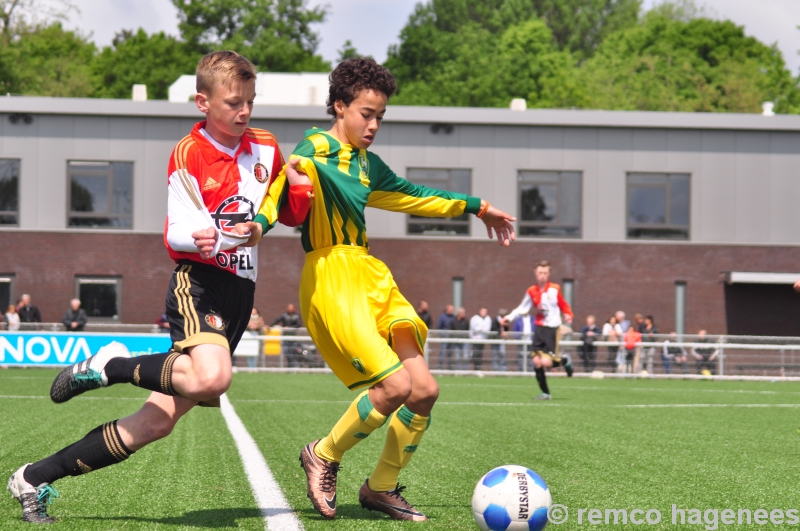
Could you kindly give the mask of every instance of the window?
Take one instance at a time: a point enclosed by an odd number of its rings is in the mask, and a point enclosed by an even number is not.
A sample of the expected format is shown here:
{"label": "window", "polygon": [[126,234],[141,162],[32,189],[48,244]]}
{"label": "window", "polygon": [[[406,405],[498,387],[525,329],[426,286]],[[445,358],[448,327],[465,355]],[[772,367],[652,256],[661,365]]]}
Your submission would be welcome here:
{"label": "window", "polygon": [[628,239],[664,239],[689,240],[689,174],[643,173],[628,173],[627,180],[628,215],[627,231]]}
{"label": "window", "polygon": [[[471,170],[425,169],[408,169],[407,178],[412,183],[442,190],[466,194],[471,194]],[[407,233],[411,235],[419,235],[468,236],[470,232],[470,224],[469,215],[464,214],[454,218],[432,218],[410,215],[408,216]]]}
{"label": "window", "polygon": [[110,277],[77,277],[76,282],[76,297],[81,301],[81,305],[89,318],[98,319],[119,319],[121,307],[121,279]]}
{"label": "window", "polygon": [[68,164],[68,176],[70,185],[69,196],[69,227],[89,227],[132,228],[133,162],[105,162],[71,161]]}
{"label": "window", "polygon": [[556,237],[579,237],[581,233],[581,217],[582,193],[581,188],[582,174],[577,172],[534,171],[519,171],[518,176],[518,192],[519,202],[518,231],[521,236]]}
{"label": "window", "polygon": [[463,306],[463,293],[464,277],[452,277],[453,304],[456,310]]}
{"label": "window", "polygon": [[574,279],[563,279],[563,283],[562,286],[563,290],[562,295],[565,301],[572,307],[575,305],[573,301],[574,297]]}
{"label": "window", "polygon": [[0,159],[0,225],[18,225],[19,184],[20,162],[18,159]]}
{"label": "window", "polygon": [[2,274],[0,277],[0,313],[5,313],[9,305],[15,303],[14,296],[14,286],[15,276],[12,274]]}
{"label": "window", "polygon": [[685,317],[686,295],[686,282],[675,282],[675,330],[678,335],[681,336],[685,333]]}

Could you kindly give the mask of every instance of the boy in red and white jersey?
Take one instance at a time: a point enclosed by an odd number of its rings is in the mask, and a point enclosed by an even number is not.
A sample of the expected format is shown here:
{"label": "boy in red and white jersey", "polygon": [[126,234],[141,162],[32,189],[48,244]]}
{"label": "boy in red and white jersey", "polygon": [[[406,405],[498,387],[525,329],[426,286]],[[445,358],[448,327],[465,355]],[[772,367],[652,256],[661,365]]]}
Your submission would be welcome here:
{"label": "boy in red and white jersey", "polygon": [[562,323],[562,313],[567,324],[572,324],[573,314],[571,307],[563,297],[560,286],[549,281],[550,275],[550,264],[546,261],[540,261],[537,265],[535,271],[537,283],[528,289],[520,305],[503,319],[503,324],[511,322],[520,316],[534,312],[535,318],[535,326],[532,345],[534,366],[536,375],[542,394],[535,399],[548,401],[551,397],[546,379],[545,369],[563,365],[568,375],[572,375],[572,363],[566,355],[563,360],[558,351],[559,329]]}
{"label": "boy in red and white jersey", "polygon": [[177,421],[196,405],[218,406],[220,397],[229,387],[232,375],[231,355],[249,322],[257,272],[256,242],[279,220],[287,224],[299,225],[308,213],[312,189],[309,178],[292,171],[279,173],[284,163],[275,139],[269,132],[248,128],[255,92],[255,68],[248,60],[232,51],[208,53],[198,64],[196,105],[208,118],[194,127],[192,133],[179,142],[173,153],[168,166],[168,212],[164,237],[168,252],[178,265],[171,279],[166,301],[167,315],[173,347],[170,352],[132,358],[124,346],[115,342],[100,349],[97,354],[61,372],[51,387],[51,399],[60,404],[85,391],[118,383],[129,383],[153,391],[142,408],[131,416],[103,424],[87,434],[83,439],[40,461],[22,466],[11,477],[7,487],[23,507],[23,521],[51,524],[54,520],[47,513],[47,501],[58,494],[50,484],[64,477],[84,474],[122,461],[146,445],[170,434]]}

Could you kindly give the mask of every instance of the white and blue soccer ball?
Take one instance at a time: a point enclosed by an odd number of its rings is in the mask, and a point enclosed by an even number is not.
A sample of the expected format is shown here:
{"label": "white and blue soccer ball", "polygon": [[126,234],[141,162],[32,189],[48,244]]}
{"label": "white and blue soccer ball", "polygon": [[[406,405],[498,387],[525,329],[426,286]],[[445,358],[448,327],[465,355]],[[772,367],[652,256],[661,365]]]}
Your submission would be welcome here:
{"label": "white and blue soccer ball", "polygon": [[482,477],[476,486],[472,500],[473,515],[479,527],[484,531],[541,531],[548,522],[547,514],[552,504],[551,494],[546,484],[539,475],[526,467],[514,465],[505,465],[492,470]]}

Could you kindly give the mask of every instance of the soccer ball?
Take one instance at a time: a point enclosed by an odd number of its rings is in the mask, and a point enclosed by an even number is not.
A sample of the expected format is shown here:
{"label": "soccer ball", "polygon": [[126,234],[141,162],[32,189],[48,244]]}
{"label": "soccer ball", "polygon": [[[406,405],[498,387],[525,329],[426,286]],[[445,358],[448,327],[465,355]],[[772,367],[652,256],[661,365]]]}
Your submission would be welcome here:
{"label": "soccer ball", "polygon": [[482,477],[476,486],[472,500],[473,515],[479,527],[484,531],[541,531],[548,523],[547,514],[552,504],[552,498],[548,487],[539,475],[523,466],[505,465],[492,470]]}

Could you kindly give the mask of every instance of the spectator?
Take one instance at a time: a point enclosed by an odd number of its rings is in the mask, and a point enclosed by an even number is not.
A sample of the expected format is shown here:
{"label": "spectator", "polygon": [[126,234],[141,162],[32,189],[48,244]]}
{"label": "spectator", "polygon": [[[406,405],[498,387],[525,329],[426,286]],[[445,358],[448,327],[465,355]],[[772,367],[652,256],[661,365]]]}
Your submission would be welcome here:
{"label": "spectator", "polygon": [[[462,307],[458,309],[456,316],[451,323],[451,330],[456,332],[455,337],[466,338],[468,334],[463,334],[458,332],[467,332],[470,328],[470,323],[466,316],[466,310]],[[452,346],[455,353],[456,370],[468,370],[468,361],[470,350],[468,343],[454,343]]]}
{"label": "spectator", "polygon": [[[693,355],[697,362],[697,373],[701,375],[704,371],[708,371],[711,375],[715,374],[715,362],[718,355],[718,349],[710,345],[707,347],[694,347],[692,351]],[[707,330],[700,330],[698,333],[697,343],[708,343],[711,341],[707,337]]]}
{"label": "spectator", "polygon": [[70,301],[70,306],[65,313],[62,321],[67,331],[74,332],[82,332],[87,322],[86,312],[81,307],[81,300],[75,298]]}
{"label": "spectator", "polygon": [[616,321],[620,326],[622,334],[626,333],[631,324],[629,320],[626,319],[626,315],[624,311],[618,310],[615,314]]}
{"label": "spectator", "polygon": [[[453,370],[453,356],[455,345],[447,343],[441,343],[438,364],[438,369],[444,369]],[[452,304],[448,304],[440,315],[437,320],[436,329],[449,331],[455,318],[454,311],[454,307]],[[449,333],[445,332],[442,332],[442,337],[447,337]]]}
{"label": "spectator", "polygon": [[5,318],[7,325],[7,331],[15,331],[19,330],[20,326],[20,317],[18,313],[15,305],[12,304],[8,306],[5,314]]}
{"label": "spectator", "polygon": [[[654,323],[654,319],[652,315],[647,315],[644,320],[643,326],[641,330],[643,338],[643,342],[647,343],[651,343],[655,342],[655,337],[659,332]],[[655,347],[651,346],[643,349],[644,358],[642,361],[642,366],[646,368],[648,374],[653,374],[653,361],[656,351]]]}
{"label": "spectator", "polygon": [[[253,368],[257,367],[262,349],[262,344],[261,340],[253,339],[248,339],[245,341],[241,341],[239,345],[245,344],[245,348],[241,348],[237,347],[237,354],[246,358],[248,367]],[[243,338],[255,338],[263,334],[266,325],[258,309],[254,307],[251,311],[251,313]]]}
{"label": "spectator", "polygon": [[674,344],[678,342],[678,336],[674,331],[669,333],[669,338],[663,342],[662,359],[664,364],[665,374],[671,374],[671,366],[681,366],[683,374],[687,374],[688,370],[687,363],[687,354],[685,348]]}
{"label": "spectator", "polygon": [[[617,312],[618,315],[611,316],[604,325],[602,332],[605,341],[609,342],[620,343],[623,337],[624,333],[621,326],[618,321],[617,317],[620,313],[624,319],[624,312]],[[620,346],[608,346],[608,364],[612,367],[612,371],[617,372],[622,372],[620,367],[624,367],[624,358]]]}
{"label": "spectator", "polygon": [[31,298],[29,294],[23,294],[17,306],[17,309],[21,323],[32,323],[34,322],[41,323],[42,319],[39,310],[35,305],[31,304]]}
{"label": "spectator", "polygon": [[429,306],[427,302],[423,300],[420,303],[416,311],[421,320],[423,321],[428,329],[432,329],[432,317],[429,311]]}
{"label": "spectator", "polygon": [[[295,306],[290,303],[287,307],[286,311],[273,321],[270,326],[280,326],[284,328],[282,335],[286,336],[297,335],[297,329],[302,327],[302,323],[300,315],[296,313]],[[281,345],[288,367],[299,367],[301,363],[303,352],[301,344],[294,341],[283,341]]]}
{"label": "spectator", "polygon": [[[494,371],[507,371],[506,358],[506,345],[503,343],[497,343],[491,345],[492,353],[492,362]],[[503,317],[509,312],[505,309],[499,309],[497,317],[492,320],[491,331],[498,335],[493,335],[491,339],[506,339],[508,335],[509,327],[508,323],[503,324]]]}
{"label": "spectator", "polygon": [[635,352],[641,343],[642,334],[636,330],[636,326],[633,325],[628,328],[624,335],[624,341],[626,353],[625,360],[625,368],[624,372],[629,373],[633,372]]}
{"label": "spectator", "polygon": [[247,330],[257,333],[259,336],[263,331],[266,326],[265,322],[258,309],[254,307],[251,311],[250,319],[247,325]]}
{"label": "spectator", "polygon": [[[481,308],[478,314],[471,318],[469,330],[470,339],[487,339],[492,327],[492,320],[488,315],[488,310],[485,308]],[[483,361],[483,356],[486,344],[480,343],[472,343],[471,347],[473,367],[476,370],[481,370]]]}
{"label": "spectator", "polygon": [[581,357],[583,361],[585,372],[592,372],[595,368],[596,352],[597,348],[594,343],[602,333],[601,329],[596,325],[596,321],[594,315],[589,315],[586,319],[586,324],[579,331],[582,337],[583,344],[582,346]]}
{"label": "spectator", "polygon": [[[526,314],[519,317],[513,321],[512,331],[516,333],[520,339],[531,342],[534,333],[535,325],[535,319],[530,314]],[[524,344],[518,347],[518,371],[523,372],[525,368],[524,362],[529,354],[530,353]]]}
{"label": "spectator", "polygon": [[166,313],[162,313],[155,323],[157,326],[159,332],[168,333],[170,332],[170,325]]}

